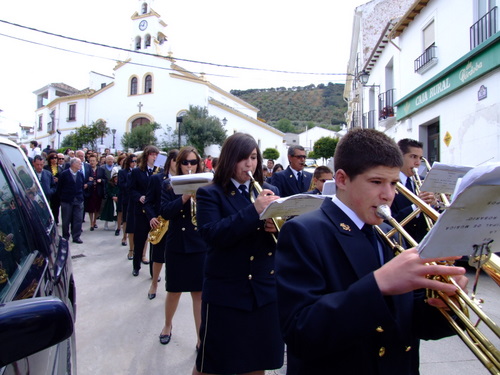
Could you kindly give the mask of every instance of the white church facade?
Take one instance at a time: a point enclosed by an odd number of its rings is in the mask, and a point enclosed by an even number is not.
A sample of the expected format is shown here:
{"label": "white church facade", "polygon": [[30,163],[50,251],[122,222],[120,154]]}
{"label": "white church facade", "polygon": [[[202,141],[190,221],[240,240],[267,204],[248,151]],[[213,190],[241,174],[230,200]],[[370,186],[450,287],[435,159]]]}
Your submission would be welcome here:
{"label": "white church facade", "polygon": [[[257,117],[258,109],[211,83],[202,75],[197,75],[184,69],[178,65],[171,53],[164,53],[166,45],[165,23],[161,20],[160,15],[151,9],[149,1],[138,1],[139,10],[132,15],[131,20],[135,31],[131,37],[132,51],[128,59],[118,62],[114,68],[114,76],[110,77],[94,72],[89,74],[89,87],[84,90],[78,90],[62,83],[53,83],[34,91],[37,101],[35,134],[34,138],[45,147],[48,143],[52,148],[58,148],[62,139],[80,126],[103,120],[113,132],[104,137],[102,141],[97,141],[100,149],[108,148],[123,149],[121,142],[122,136],[137,126],[155,121],[163,127],[155,133],[160,142],[165,135],[176,138],[173,133],[179,125],[178,119],[187,113],[190,105],[208,108],[208,115],[218,117],[224,125],[227,136],[237,132],[243,132],[253,135],[261,149],[276,148],[282,155],[286,155],[286,147],[283,141],[283,133],[261,121]],[[203,154],[219,155],[217,147],[199,151]]]}

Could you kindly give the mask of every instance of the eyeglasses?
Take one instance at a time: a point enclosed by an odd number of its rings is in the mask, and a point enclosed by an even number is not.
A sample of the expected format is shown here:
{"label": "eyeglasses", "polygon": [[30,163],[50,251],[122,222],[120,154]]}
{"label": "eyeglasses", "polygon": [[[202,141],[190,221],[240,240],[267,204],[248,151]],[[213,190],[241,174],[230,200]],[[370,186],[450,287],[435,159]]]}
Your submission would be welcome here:
{"label": "eyeglasses", "polygon": [[325,183],[327,181],[333,181],[333,179],[320,179],[317,181],[321,181],[319,182]]}
{"label": "eyeglasses", "polygon": [[135,163],[138,161],[135,159],[130,161],[132,162],[130,163]]}
{"label": "eyeglasses", "polygon": [[198,165],[198,161],[197,159],[193,159],[191,160],[185,160],[181,161],[181,164],[185,166],[189,165],[187,164],[194,165]]}
{"label": "eyeglasses", "polygon": [[294,155],[292,156],[298,159],[302,159],[305,160],[306,158],[306,156],[304,155]]}
{"label": "eyeglasses", "polygon": [[57,158],[57,160],[64,160],[64,158]]}

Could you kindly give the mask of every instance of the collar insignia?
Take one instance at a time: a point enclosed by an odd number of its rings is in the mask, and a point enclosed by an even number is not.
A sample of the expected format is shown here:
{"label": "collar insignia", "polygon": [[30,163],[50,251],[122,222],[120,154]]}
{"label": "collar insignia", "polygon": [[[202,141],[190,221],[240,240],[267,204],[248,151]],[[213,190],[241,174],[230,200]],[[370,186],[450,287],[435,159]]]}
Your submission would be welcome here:
{"label": "collar insignia", "polygon": [[351,231],[351,230],[350,226],[344,223],[341,223],[340,225],[342,229],[344,229],[346,231]]}
{"label": "collar insignia", "polygon": [[235,196],[235,194],[236,194],[234,190],[233,190],[230,192],[231,196]]}

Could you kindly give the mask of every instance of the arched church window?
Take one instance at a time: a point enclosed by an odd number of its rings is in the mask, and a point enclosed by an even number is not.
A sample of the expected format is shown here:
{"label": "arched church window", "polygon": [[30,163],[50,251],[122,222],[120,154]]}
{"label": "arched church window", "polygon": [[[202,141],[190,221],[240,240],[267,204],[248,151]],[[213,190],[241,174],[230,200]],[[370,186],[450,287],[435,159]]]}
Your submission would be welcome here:
{"label": "arched church window", "polygon": [[148,33],[145,37],[145,48],[149,47],[151,44],[151,35],[149,34]]}
{"label": "arched church window", "polygon": [[130,85],[130,95],[137,95],[138,81],[137,77],[133,77],[131,80]]}
{"label": "arched church window", "polygon": [[133,121],[131,127],[131,129],[133,129],[137,127],[151,122],[150,120],[144,117],[141,117],[134,120]]}
{"label": "arched church window", "polygon": [[147,75],[145,78],[145,87],[144,92],[147,93],[151,93],[152,91],[152,77],[151,75]]}
{"label": "arched church window", "polygon": [[139,36],[137,36],[135,40],[135,48],[136,50],[140,50],[141,48],[141,37]]}
{"label": "arched church window", "polygon": [[146,14],[147,12],[147,3],[143,3],[142,6],[142,14]]}

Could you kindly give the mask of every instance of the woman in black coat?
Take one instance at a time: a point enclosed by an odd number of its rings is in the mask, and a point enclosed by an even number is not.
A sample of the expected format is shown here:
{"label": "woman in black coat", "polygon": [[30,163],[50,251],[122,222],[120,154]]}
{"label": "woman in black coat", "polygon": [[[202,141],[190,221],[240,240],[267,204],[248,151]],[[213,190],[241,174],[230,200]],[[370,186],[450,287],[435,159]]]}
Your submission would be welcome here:
{"label": "woman in black coat", "polygon": [[[259,216],[268,205],[277,198],[278,191],[275,187],[263,182],[262,159],[259,148],[252,135],[236,133],[225,140],[212,184],[197,190],[197,218],[200,234],[208,245],[202,296],[202,322],[200,330],[201,345],[197,356],[195,373],[224,374],[264,374],[266,369],[275,369],[283,366],[284,344],[281,338],[276,300],[274,266],[276,244],[270,232],[276,232],[271,220],[262,221]],[[251,185],[249,172],[253,174],[255,180],[264,188],[259,195]]]}
{"label": "woman in black coat", "polygon": [[[121,242],[122,246],[127,246],[127,234],[129,241],[129,246],[128,259],[133,260],[133,221],[131,221],[132,215],[128,215],[129,205],[129,180],[132,169],[136,167],[137,163],[137,156],[133,154],[128,155],[123,163],[123,167],[118,172],[118,180],[119,194],[118,198],[121,202],[122,210],[122,220],[123,236]],[[128,223],[130,219],[130,229]]]}
{"label": "woman in black coat", "polygon": [[[169,178],[163,182],[162,188],[160,212],[163,218],[169,221],[169,228],[166,235],[166,286],[167,294],[165,304],[165,322],[159,337],[160,343],[165,345],[170,342],[172,335],[172,321],[180,299],[182,292],[190,292],[193,303],[193,311],[196,331],[198,335],[201,319],[201,294],[203,279],[203,270],[206,253],[206,245],[198,233],[197,228],[192,219],[193,198],[191,194],[176,195],[171,187]],[[201,159],[195,148],[187,146],[180,150],[176,159],[177,167],[176,176],[202,172]]]}
{"label": "woman in black coat", "polygon": [[138,276],[142,261],[145,265],[150,263],[144,259],[144,254],[148,233],[150,229],[149,222],[144,210],[144,205],[146,193],[149,181],[149,177],[156,173],[158,168],[154,166],[156,158],[159,153],[159,149],[154,146],[147,146],[144,150],[140,157],[140,165],[136,168],[132,170],[130,177],[129,202],[134,205],[133,211],[134,219],[134,229],[133,227],[134,239],[133,276]]}

